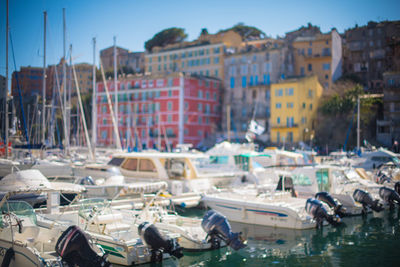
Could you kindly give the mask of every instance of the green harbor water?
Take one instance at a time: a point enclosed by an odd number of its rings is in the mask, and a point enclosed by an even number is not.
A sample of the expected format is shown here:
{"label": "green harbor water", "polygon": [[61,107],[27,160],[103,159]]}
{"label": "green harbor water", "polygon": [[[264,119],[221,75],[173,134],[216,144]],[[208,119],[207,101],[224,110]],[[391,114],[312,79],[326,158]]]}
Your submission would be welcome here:
{"label": "green harbor water", "polygon": [[[396,210],[383,212],[377,216],[370,213],[367,217],[356,216],[343,219],[344,224],[338,227],[327,226],[320,230],[314,229],[302,231],[259,226],[230,222],[233,231],[240,231],[247,240],[247,247],[239,251],[235,251],[229,248],[222,248],[218,250],[203,252],[185,252],[184,257],[178,260],[169,259],[160,264],[151,264],[143,266],[227,266],[231,267],[238,266],[364,266],[400,266],[400,212]],[[185,216],[202,217],[204,210],[191,210],[180,214]]]}

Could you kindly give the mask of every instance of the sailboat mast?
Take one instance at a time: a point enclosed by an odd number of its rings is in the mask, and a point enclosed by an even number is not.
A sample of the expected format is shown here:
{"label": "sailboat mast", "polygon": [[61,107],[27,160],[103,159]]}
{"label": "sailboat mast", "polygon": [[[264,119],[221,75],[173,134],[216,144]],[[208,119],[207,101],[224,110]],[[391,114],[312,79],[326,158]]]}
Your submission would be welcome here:
{"label": "sailboat mast", "polygon": [[4,109],[5,107],[4,114],[4,121],[5,127],[4,125],[5,133],[4,143],[5,147],[5,158],[8,158],[8,100],[7,102],[8,94],[8,74],[9,76],[8,69],[8,44],[9,20],[9,0],[7,0],[6,3],[6,31],[6,76],[5,81],[6,87],[5,85],[4,102]]}
{"label": "sailboat mast", "polygon": [[[114,90],[115,104],[115,108],[114,106],[116,119],[117,128],[119,128],[118,108],[118,97],[117,78],[117,57],[116,40],[116,36],[114,36],[114,74]],[[119,137],[114,140],[118,140],[120,138]],[[118,133],[119,135],[119,130]],[[117,146],[118,148],[118,145]]]}
{"label": "sailboat mast", "polygon": [[63,76],[62,81],[63,87],[62,85],[63,95],[63,101],[61,104],[64,108],[63,118],[64,132],[64,143],[65,141],[64,147],[65,145],[64,150],[66,154],[69,154],[69,138],[67,122],[67,116],[66,112],[67,108],[67,88],[66,67],[66,29],[65,12],[65,8],[63,8],[63,63]]}
{"label": "sailboat mast", "polygon": [[47,17],[47,13],[48,12],[44,11],[44,47],[43,66],[43,78],[42,97],[42,141],[42,145],[44,145],[45,141],[45,114],[46,94],[46,27]]}
{"label": "sailboat mast", "polygon": [[96,70],[95,59],[96,53],[95,55],[96,45],[96,38],[93,38],[93,59],[92,78],[93,82],[92,87],[93,87],[92,96],[92,137],[93,155],[95,156],[96,145],[97,133],[96,129],[97,125],[97,112],[96,97],[97,99],[96,90]]}

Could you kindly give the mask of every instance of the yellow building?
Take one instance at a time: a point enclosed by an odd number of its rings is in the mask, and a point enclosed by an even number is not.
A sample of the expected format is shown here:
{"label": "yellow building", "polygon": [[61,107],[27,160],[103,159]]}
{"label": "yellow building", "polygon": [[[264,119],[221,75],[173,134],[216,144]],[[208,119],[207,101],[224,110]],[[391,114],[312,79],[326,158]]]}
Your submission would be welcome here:
{"label": "yellow building", "polygon": [[278,83],[271,84],[271,106],[270,131],[271,141],[274,143],[296,143],[302,141],[308,141],[314,137],[314,123],[320,98],[321,98],[323,89],[316,75],[307,77],[288,79]]}
{"label": "yellow building", "polygon": [[294,51],[295,75],[306,76],[316,74],[320,82],[325,88],[330,88],[333,82],[340,78],[342,71],[342,41],[338,32],[334,28],[330,33],[324,34],[316,34],[312,36],[302,37],[304,36],[298,37],[294,40],[293,45]]}
{"label": "yellow building", "polygon": [[224,73],[224,54],[227,49],[234,48],[238,48],[242,45],[242,40],[241,36],[233,31],[228,31],[228,32],[216,34],[202,34],[197,40],[190,42],[186,42],[169,45],[162,47],[154,47],[151,52],[146,52],[145,57],[145,69],[146,73],[157,74],[166,74],[174,72],[183,72],[200,75],[211,76],[221,79],[223,79]]}

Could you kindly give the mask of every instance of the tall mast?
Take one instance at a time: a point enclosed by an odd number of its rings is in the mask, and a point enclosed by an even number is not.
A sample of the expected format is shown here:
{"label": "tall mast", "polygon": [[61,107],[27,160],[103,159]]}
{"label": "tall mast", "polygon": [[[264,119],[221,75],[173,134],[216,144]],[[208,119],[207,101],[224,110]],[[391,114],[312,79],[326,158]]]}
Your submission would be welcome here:
{"label": "tall mast", "polygon": [[[114,90],[115,104],[115,108],[114,106],[116,119],[117,128],[119,128],[118,103],[118,96],[117,79],[118,79],[117,74],[117,57],[116,40],[116,36],[114,36],[114,58]],[[114,140],[118,140],[120,138],[119,137]],[[118,133],[119,135],[119,130]],[[118,148],[118,145],[117,146]]]}
{"label": "tall mast", "polygon": [[9,76],[8,69],[8,44],[9,20],[9,1],[7,0],[6,3],[6,8],[7,12],[6,17],[6,74],[5,81],[6,87],[5,85],[4,101],[4,105],[5,111],[4,111],[5,137],[4,141],[5,145],[5,158],[8,158],[8,104],[7,100],[8,96],[8,74]]}
{"label": "tall mast", "polygon": [[41,126],[42,132],[42,145],[44,145],[45,141],[45,113],[46,93],[46,27],[47,13],[48,12],[44,11],[44,47],[43,66],[43,78],[42,97],[42,128]]}
{"label": "tall mast", "polygon": [[64,141],[65,145],[64,150],[66,154],[69,154],[69,136],[67,122],[67,116],[66,112],[67,108],[67,88],[66,67],[66,31],[65,8],[63,8],[63,60],[62,64],[63,64],[62,68],[63,72],[62,84],[63,96],[63,100],[62,104],[64,108],[63,118],[64,132]]}
{"label": "tall mast", "polygon": [[95,55],[96,45],[96,38],[93,38],[93,61],[92,78],[93,82],[92,87],[92,133],[92,143],[93,155],[95,158],[95,153],[97,134],[96,128],[97,126],[97,112],[96,97],[97,99],[96,90],[96,70],[95,59],[96,53]]}

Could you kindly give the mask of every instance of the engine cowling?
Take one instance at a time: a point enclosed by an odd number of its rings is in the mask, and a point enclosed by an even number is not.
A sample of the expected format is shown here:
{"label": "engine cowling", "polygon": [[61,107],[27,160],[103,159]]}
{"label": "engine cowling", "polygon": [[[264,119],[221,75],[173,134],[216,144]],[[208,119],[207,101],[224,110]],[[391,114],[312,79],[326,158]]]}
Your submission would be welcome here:
{"label": "engine cowling", "polygon": [[157,262],[162,261],[162,257],[163,251],[177,258],[183,257],[182,248],[175,239],[164,237],[159,231],[156,226],[147,222],[142,222],[138,227],[138,232],[143,241],[151,248],[152,252],[152,262]]}
{"label": "engine cowling", "polygon": [[342,218],[347,215],[347,210],[343,206],[338,200],[333,198],[329,193],[325,192],[320,192],[315,195],[315,199],[319,200],[326,203],[330,208],[332,208],[335,214]]}
{"label": "engine cowling", "polygon": [[395,191],[399,194],[400,194],[400,181],[398,182],[396,182],[394,186]]}
{"label": "engine cowling", "polygon": [[394,204],[400,205],[400,195],[394,190],[390,188],[385,187],[381,187],[379,190],[379,194],[381,198],[385,201],[390,204],[390,205],[392,208]]}
{"label": "engine cowling", "polygon": [[380,204],[378,199],[374,200],[373,199],[371,195],[366,191],[364,191],[360,189],[356,189],[353,194],[353,197],[355,201],[361,203],[363,206],[363,212],[365,213],[367,207],[377,212],[379,212],[383,210],[383,207],[381,203]]}
{"label": "engine cowling", "polygon": [[101,257],[94,251],[89,242],[86,236],[82,230],[77,226],[70,226],[58,239],[55,247],[56,253],[70,266],[82,266],[105,267],[110,266],[110,263],[106,260],[105,256]]}
{"label": "engine cowling", "polygon": [[218,248],[220,243],[218,239],[223,240],[224,242],[235,250],[238,250],[246,246],[242,240],[241,233],[233,233],[230,225],[226,217],[219,213],[213,210],[209,210],[203,218],[201,225],[203,229],[208,235],[210,237],[209,242],[211,242],[213,248]]}
{"label": "engine cowling", "polygon": [[317,199],[313,198],[309,198],[306,202],[305,208],[306,212],[312,216],[316,220],[317,224],[317,228],[323,227],[322,226],[324,220],[325,220],[330,224],[334,226],[340,225],[341,221],[339,216],[329,214],[327,210],[324,207],[321,201]]}

